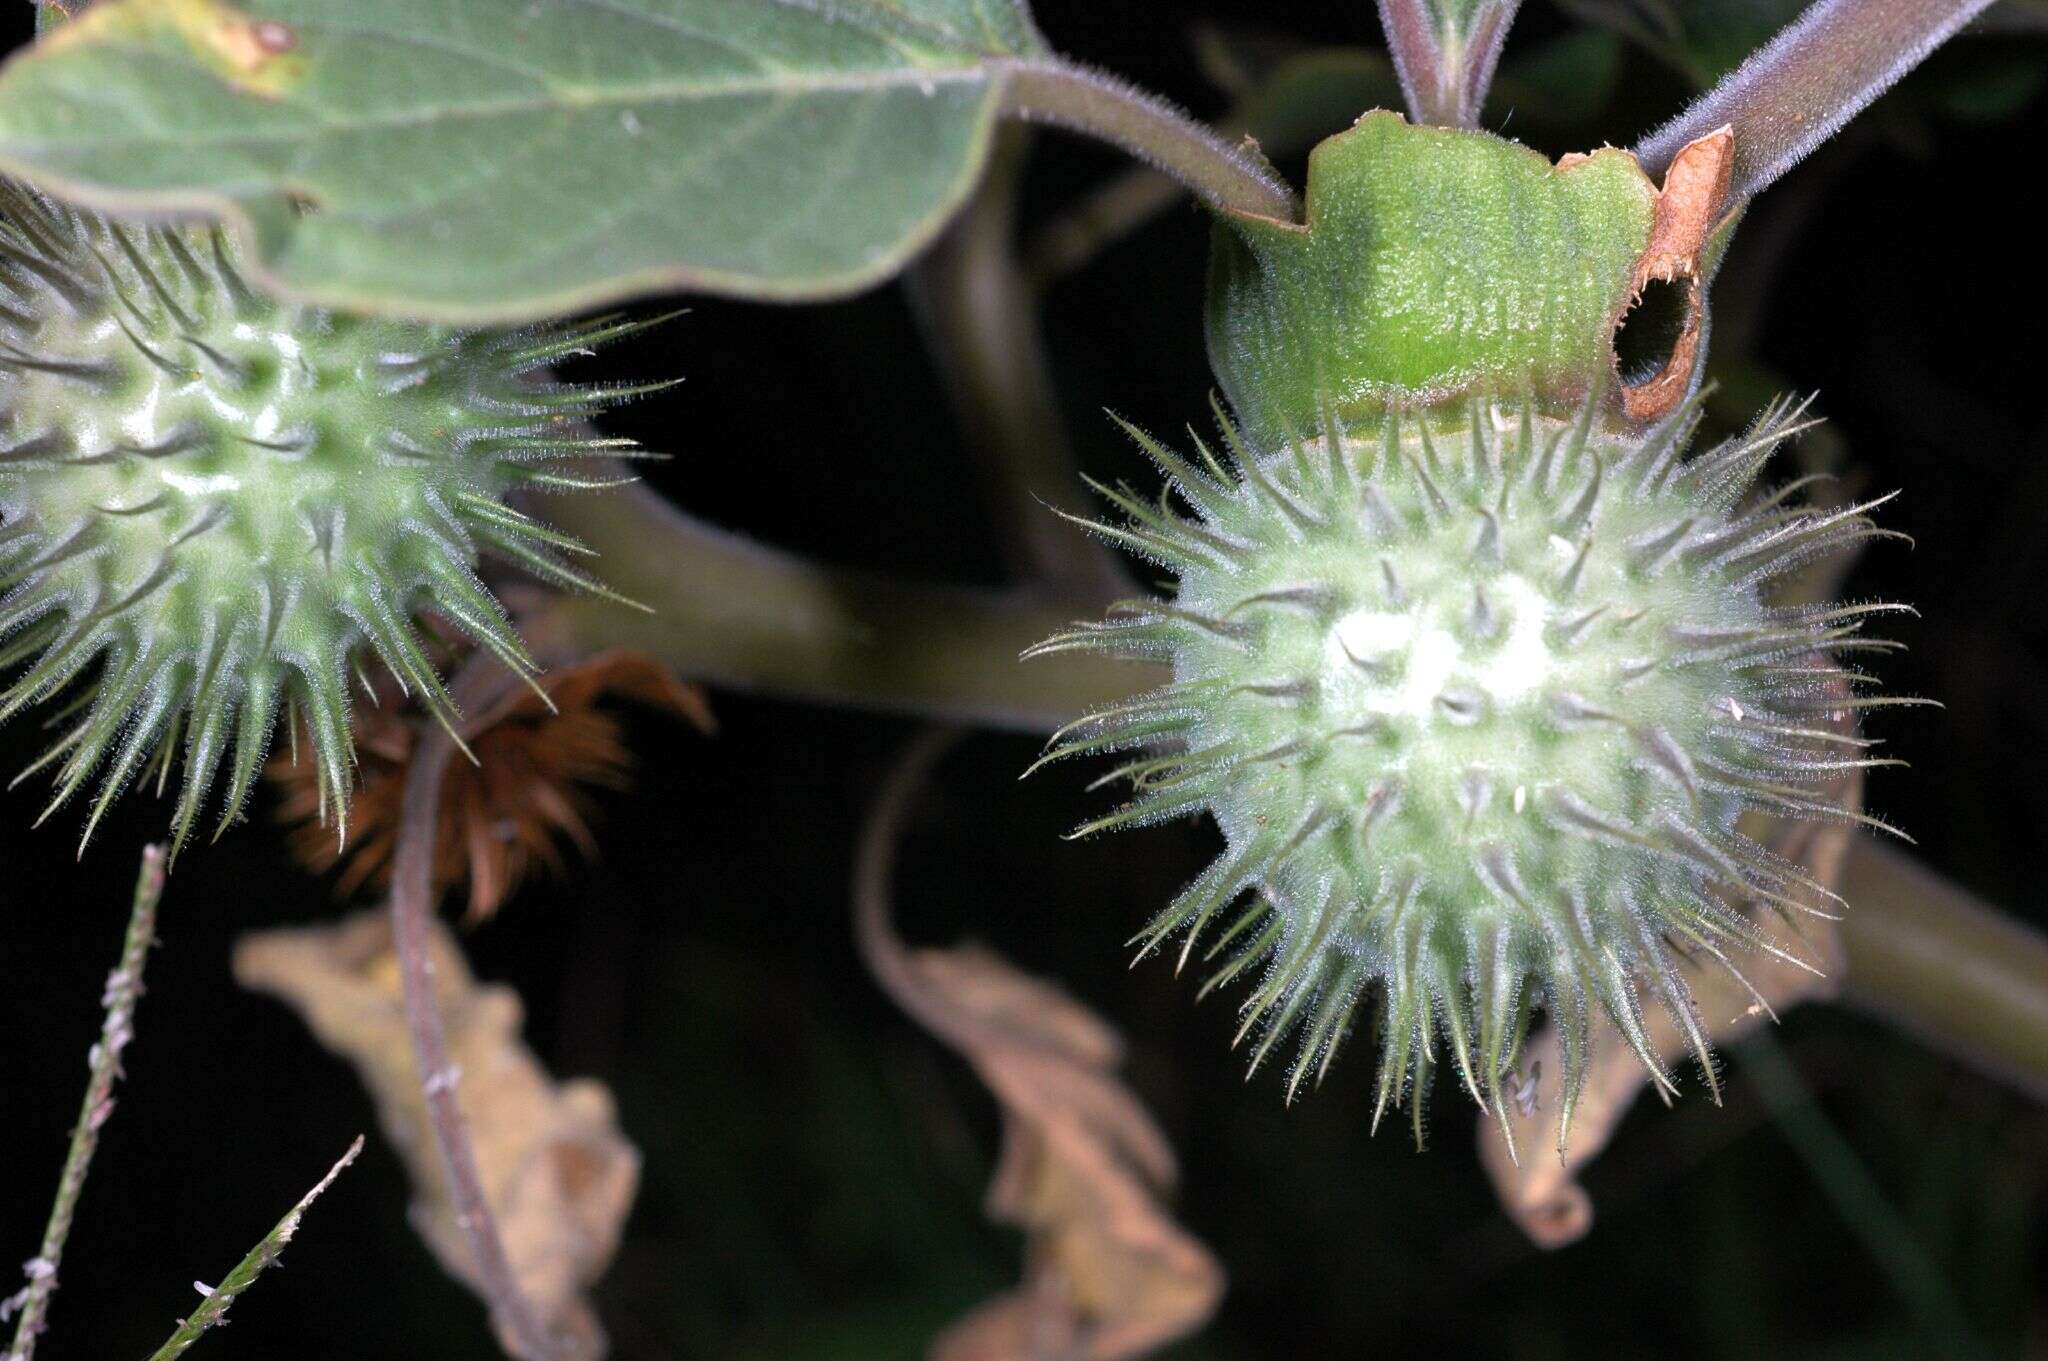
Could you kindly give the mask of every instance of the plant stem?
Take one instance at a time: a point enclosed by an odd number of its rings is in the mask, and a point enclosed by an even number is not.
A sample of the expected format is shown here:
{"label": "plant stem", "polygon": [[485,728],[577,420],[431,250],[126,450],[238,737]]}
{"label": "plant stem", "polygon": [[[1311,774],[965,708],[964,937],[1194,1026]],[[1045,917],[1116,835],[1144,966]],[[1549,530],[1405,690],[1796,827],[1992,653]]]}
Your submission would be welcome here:
{"label": "plant stem", "polygon": [[938,726],[922,732],[907,745],[890,770],[864,820],[858,843],[852,890],[856,947],[876,982],[925,1029],[958,1046],[979,1027],[976,1018],[957,1014],[946,993],[918,982],[908,949],[892,927],[896,849],[914,796],[942,757],[958,742],[960,731]]}
{"label": "plant stem", "polygon": [[[481,1182],[457,1092],[462,1074],[449,1058],[444,1025],[436,998],[430,938],[434,903],[431,878],[442,778],[455,749],[455,736],[440,725],[424,723],[405,781],[394,851],[390,911],[405,1014],[427,1114],[447,1176],[457,1223],[467,1236],[481,1291],[505,1345],[524,1361],[548,1361],[563,1354],[528,1304],[514,1275]],[[458,713],[485,713],[517,680],[493,659],[481,653],[461,670],[451,690]]]}
{"label": "plant stem", "polygon": [[1781,1131],[1847,1225],[1913,1313],[1937,1355],[1968,1358],[1977,1352],[1951,1286],[1845,1139],[1819,1108],[1811,1091],[1767,1025],[1756,1030],[1739,1052],[1742,1069]]}
{"label": "plant stem", "polygon": [[1017,190],[1030,134],[1013,126],[999,135],[984,180],[963,211],[911,272],[908,281],[967,438],[986,482],[986,493],[1013,568],[1033,591],[1105,603],[1131,591],[1131,580],[1106,546],[1080,535],[1049,508],[1085,515],[1077,466],[1060,416],[1037,318],[1038,307],[1020,272],[1015,246]]}
{"label": "plant stem", "polygon": [[1162,100],[1112,76],[1056,59],[1039,58],[996,61],[990,67],[1004,79],[1005,112],[1014,117],[1059,126],[1107,141],[1187,185],[1212,208],[1291,222],[1299,220],[1300,204],[1297,197],[1254,147],[1231,144],[1216,132]]}
{"label": "plant stem", "polygon": [[1839,926],[1847,956],[1842,1000],[1915,1035],[1924,1044],[2048,1103],[2048,935],[1999,912],[1904,853],[1869,838],[1858,837],[1847,858],[1841,890],[1851,906]]}
{"label": "plant stem", "polygon": [[1504,43],[1520,0],[1378,0],[1382,25],[1413,122],[1449,127],[1476,128]]}
{"label": "plant stem", "polygon": [[[1252,85],[1248,77],[1236,87],[1234,106],[1214,125],[1225,138],[1252,138],[1268,157],[1282,159],[1302,153],[1355,117],[1359,106],[1385,102],[1380,88],[1393,77],[1387,60],[1376,53],[1347,48],[1312,51],[1284,62],[1264,75],[1262,85]],[[1082,268],[1105,248],[1131,235],[1158,215],[1182,201],[1186,187],[1146,165],[1132,165],[1089,190],[1038,224],[1019,252],[1026,289],[1042,296],[1052,284]],[[1323,94],[1321,107],[1309,110],[1292,98],[1274,96],[1291,83],[1312,77],[1319,85],[1344,80],[1351,92],[1345,103]]]}
{"label": "plant stem", "polygon": [[600,553],[606,580],[622,593],[654,607],[653,617],[593,596],[563,597],[525,623],[528,641],[543,657],[572,657],[612,645],[650,651],[692,679],[745,691],[959,720],[1012,730],[1047,732],[1083,712],[1165,679],[1159,671],[1093,657],[1060,657],[1019,663],[1019,652],[1095,610],[1091,604],[906,582],[875,574],[820,564],[752,542],[690,518],[644,487],[632,486],[601,495],[561,498],[550,506],[550,520]]}
{"label": "plant stem", "polygon": [[1446,98],[1443,51],[1436,18],[1429,0],[1379,0],[1378,9],[1389,50],[1406,99],[1410,121],[1420,124],[1455,125],[1455,116]]}
{"label": "plant stem", "polygon": [[17,1307],[20,1313],[11,1345],[0,1361],[30,1361],[39,1335],[44,1330],[50,1300],[58,1284],[58,1268],[102,1128],[114,1109],[113,1088],[121,1073],[121,1054],[133,1037],[133,1017],[143,989],[143,970],[154,936],[157,908],[165,881],[166,851],[158,844],[144,849],[120,961],[106,981],[102,1002],[105,1010],[100,1039],[90,1050],[88,1081],[38,1255],[27,1264],[28,1284],[0,1310],[0,1319]]}
{"label": "plant stem", "polygon": [[1728,124],[1735,131],[1735,157],[1729,201],[1737,203],[1767,187],[1990,4],[1989,0],[1817,0],[1800,17],[1671,122],[1650,133],[1634,152],[1651,176],[1661,176],[1677,153],[1692,141]]}
{"label": "plant stem", "polygon": [[[550,508],[556,522],[601,553],[606,576],[620,591],[656,607],[651,617],[597,597],[562,597],[527,620],[528,639],[543,658],[557,661],[613,645],[649,650],[694,680],[750,691],[1039,733],[1163,682],[1160,670],[1072,654],[1019,663],[1017,653],[1090,609],[1084,602],[1055,602],[902,581],[816,563],[739,538],[688,517],[642,486],[561,500]],[[2048,1102],[2048,939],[1983,905],[1902,854],[1858,837],[1848,858],[1844,892],[1854,906],[1841,926],[1849,957],[1845,999],[1902,1026],[1926,1042]]]}
{"label": "plant stem", "polygon": [[208,1329],[225,1323],[227,1309],[266,1269],[275,1263],[294,1237],[306,1210],[360,1154],[366,1141],[360,1134],[320,1181],[259,1241],[218,1286],[202,1289],[205,1297],[201,1305],[182,1321],[167,1341],[151,1356],[150,1361],[172,1361],[190,1347]]}

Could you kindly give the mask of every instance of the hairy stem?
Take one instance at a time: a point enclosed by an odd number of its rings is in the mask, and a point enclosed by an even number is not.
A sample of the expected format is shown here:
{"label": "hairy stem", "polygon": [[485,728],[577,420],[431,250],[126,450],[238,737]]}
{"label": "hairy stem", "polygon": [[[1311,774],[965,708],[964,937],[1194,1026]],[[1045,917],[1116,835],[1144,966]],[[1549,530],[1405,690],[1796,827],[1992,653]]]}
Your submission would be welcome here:
{"label": "hairy stem", "polygon": [[[446,1174],[457,1221],[467,1237],[479,1284],[501,1336],[523,1361],[550,1361],[567,1353],[549,1335],[519,1288],[482,1186],[457,1091],[462,1074],[449,1058],[444,1024],[437,1004],[430,938],[434,900],[430,879],[442,779],[455,748],[455,736],[440,725],[425,723],[407,773],[394,852],[390,912],[408,1030],[426,1109]],[[459,713],[483,713],[517,680],[492,658],[481,654],[464,667],[451,688]]]}
{"label": "hairy stem", "polygon": [[1767,187],[1985,8],[1992,0],[1816,0],[1798,19],[1672,121],[1647,136],[1634,150],[1646,171],[1660,177],[1679,151],[1693,141],[1727,124],[1735,131],[1735,159],[1730,194],[1735,203]]}
{"label": "hairy stem", "polygon": [[1231,144],[1214,131],[1164,101],[1110,75],[1054,59],[1021,59],[992,63],[1004,78],[1005,112],[1015,117],[1062,127],[1107,141],[1185,184],[1212,208],[1292,222],[1299,219],[1300,201],[1254,147]]}
{"label": "hairy stem", "polygon": [[1858,838],[1847,860],[1841,892],[1851,905],[1840,926],[1847,959],[1842,1000],[1913,1034],[1929,1047],[2048,1102],[2048,936],[1994,909],[1901,851],[1867,838]]}
{"label": "hairy stem", "polygon": [[634,486],[600,496],[565,497],[550,506],[550,520],[599,552],[606,580],[622,593],[655,608],[652,617],[595,597],[564,597],[526,622],[529,641],[542,656],[569,657],[614,644],[650,651],[693,679],[740,690],[959,720],[1012,730],[1048,731],[1092,708],[1162,679],[1158,673],[1097,658],[1063,657],[1020,664],[1019,652],[1095,610],[1091,604],[907,582],[867,572],[821,565],[706,525],[684,514],[644,487]]}
{"label": "hairy stem", "polygon": [[163,1345],[151,1356],[150,1361],[170,1361],[186,1352],[206,1330],[225,1324],[228,1308],[266,1269],[275,1264],[296,1233],[306,1210],[362,1152],[365,1140],[360,1134],[320,1181],[261,1239],[218,1286],[204,1288],[204,1302],[183,1320]]}
{"label": "hairy stem", "polygon": [[1429,0],[1379,0],[1378,9],[1389,50],[1406,99],[1410,120],[1419,124],[1455,125],[1454,100],[1446,100],[1444,56],[1439,28]]}
{"label": "hairy stem", "polygon": [[1476,128],[1508,31],[1521,0],[1379,0],[1380,18],[1413,122],[1451,127]]}
{"label": "hairy stem", "polygon": [[[1267,73],[1265,86],[1254,86],[1248,77],[1236,86],[1234,106],[1215,123],[1221,134],[1232,139],[1250,137],[1267,156],[1281,160],[1304,152],[1354,117],[1360,105],[1382,102],[1375,88],[1384,82],[1386,63],[1376,54],[1350,48],[1308,52]],[[1181,202],[1187,188],[1146,165],[1133,165],[1086,192],[1036,226],[1019,252],[1026,287],[1034,295],[1042,295],[1052,284],[1082,268],[1105,248],[1131,235],[1161,213]],[[1318,83],[1345,80],[1351,91],[1346,103],[1324,95],[1320,107],[1306,107],[1291,98],[1273,98],[1275,91],[1313,72]]]}
{"label": "hairy stem", "polygon": [[966,208],[911,273],[908,280],[969,443],[984,476],[989,501],[1011,565],[1033,591],[1104,603],[1130,590],[1131,580],[1105,546],[1078,535],[1047,506],[1083,514],[1076,461],[1061,421],[1037,318],[1037,305],[1020,272],[1015,246],[1017,188],[1027,148],[1028,132],[1012,127],[999,139],[988,172]]}
{"label": "hairy stem", "polygon": [[166,877],[166,848],[154,844],[144,850],[119,963],[107,979],[102,1001],[105,1011],[100,1038],[89,1053],[89,1080],[75,1123],[50,1214],[38,1253],[26,1266],[28,1281],[23,1290],[0,1306],[0,1319],[17,1308],[19,1316],[11,1344],[0,1361],[30,1361],[39,1335],[44,1330],[50,1300],[58,1284],[58,1269],[102,1128],[114,1109],[113,1089],[121,1073],[121,1054],[133,1037],[133,1017],[143,989],[143,970],[154,936],[157,909]]}

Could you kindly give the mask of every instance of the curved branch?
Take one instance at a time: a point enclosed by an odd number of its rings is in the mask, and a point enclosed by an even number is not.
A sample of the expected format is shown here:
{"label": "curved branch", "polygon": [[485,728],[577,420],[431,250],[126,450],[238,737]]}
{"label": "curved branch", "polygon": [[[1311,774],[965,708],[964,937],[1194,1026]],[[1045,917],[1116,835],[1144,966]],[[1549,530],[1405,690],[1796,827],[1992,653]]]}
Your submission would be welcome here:
{"label": "curved branch", "polygon": [[1725,125],[1734,127],[1736,155],[1730,200],[1737,203],[1767,187],[1989,5],[1993,0],[1818,0],[1795,21],[1676,118],[1645,137],[1634,150],[1647,173],[1659,177],[1685,145]]}
{"label": "curved branch", "polygon": [[745,691],[972,722],[1004,729],[1043,732],[1163,679],[1159,671],[1094,657],[1064,656],[1019,663],[1019,652],[1097,610],[1093,604],[919,583],[816,563],[702,523],[637,484],[600,495],[559,498],[548,505],[550,521],[597,551],[605,579],[621,593],[654,608],[651,616],[596,596],[562,597],[524,623],[529,643],[542,656],[575,656],[607,646],[629,646],[653,653],[692,679]]}
{"label": "curved branch", "polygon": [[1299,219],[1301,202],[1253,145],[1228,143],[1220,134],[1164,101],[1116,77],[1058,59],[1036,58],[992,62],[992,69],[1004,76],[1004,111],[1011,116],[1065,128],[1109,142],[1185,184],[1212,208],[1293,222]]}
{"label": "curved branch", "polygon": [[908,951],[891,924],[896,848],[914,796],[938,762],[962,736],[958,729],[934,726],[911,741],[894,763],[865,819],[859,836],[852,890],[856,945],[872,976],[890,997],[929,1032],[955,1040],[963,1027],[973,1030],[973,1018],[957,1015],[941,995],[914,978]]}
{"label": "curved branch", "polygon": [[907,282],[982,479],[998,533],[1012,568],[1030,591],[1104,603],[1131,592],[1131,579],[1107,545],[1084,537],[1047,508],[1086,515],[1078,466],[1056,399],[1036,302],[1020,268],[1015,244],[1018,188],[1031,133],[1014,125],[999,137],[982,182],[960,215],[907,275]]}
{"label": "curved branch", "polygon": [[[516,1280],[483,1189],[457,1092],[462,1073],[449,1057],[443,1020],[436,1000],[430,939],[433,900],[431,873],[442,778],[455,749],[455,735],[439,725],[426,724],[406,775],[395,847],[390,905],[394,946],[400,969],[404,1010],[425,1106],[447,1177],[457,1221],[468,1239],[480,1287],[502,1338],[525,1361],[549,1361],[565,1354],[531,1309]],[[484,713],[518,681],[492,658],[479,656],[464,667],[451,689],[460,713]]]}
{"label": "curved branch", "polygon": [[1842,1000],[1913,1034],[1926,1045],[2048,1103],[2048,936],[1991,907],[1903,852],[1868,838],[1857,838],[1848,857],[1841,889],[1851,906],[1839,925],[1846,956]]}

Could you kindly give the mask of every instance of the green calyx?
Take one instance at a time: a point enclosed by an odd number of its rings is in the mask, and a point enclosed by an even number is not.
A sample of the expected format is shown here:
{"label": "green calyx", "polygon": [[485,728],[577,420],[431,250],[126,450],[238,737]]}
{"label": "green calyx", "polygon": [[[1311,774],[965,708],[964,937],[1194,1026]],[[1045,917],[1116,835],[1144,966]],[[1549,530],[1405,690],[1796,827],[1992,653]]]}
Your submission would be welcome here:
{"label": "green calyx", "polygon": [[226,771],[221,827],[243,807],[282,708],[309,735],[325,798],[344,835],[352,765],[348,686],[372,656],[451,726],[454,710],[413,618],[426,611],[525,675],[535,669],[503,609],[476,574],[481,554],[492,553],[552,583],[596,590],[594,581],[564,560],[581,546],[505,503],[508,493],[605,485],[567,470],[573,459],[630,452],[586,433],[581,418],[640,389],[587,388],[550,381],[544,366],[632,328],[603,323],[579,330],[474,331],[345,315],[269,300],[248,288],[220,234],[123,224],[61,207],[19,184],[0,185],[0,568],[9,589],[0,607],[0,664],[20,671],[0,697],[0,719],[72,689],[64,734],[37,767],[56,765],[54,809],[100,777],[86,832],[136,775],[184,761],[173,836],[187,839],[216,774]]}
{"label": "green calyx", "polygon": [[1637,290],[1634,269],[1650,240],[1658,192],[1630,154],[1612,147],[1554,164],[1538,153],[1484,132],[1408,125],[1398,114],[1376,111],[1317,146],[1309,161],[1305,226],[1231,213],[1215,229],[1207,318],[1211,362],[1233,410],[1255,437],[1280,439],[1291,429],[1314,429],[1324,403],[1348,420],[1473,394],[1530,396],[1552,411],[1567,410],[1614,373],[1613,333]]}
{"label": "green calyx", "polygon": [[1690,1037],[1711,1085],[1715,1072],[1677,958],[1728,958],[1739,947],[1786,953],[1752,910],[1811,910],[1825,890],[1736,829],[1742,811],[1853,819],[1826,791],[1843,770],[1874,764],[1843,712],[1883,701],[1842,697],[1836,656],[1868,646],[1857,630],[1881,606],[1781,608],[1766,603],[1763,587],[1789,567],[1878,533],[1858,506],[1824,514],[1751,492],[1753,478],[1801,413],[1776,406],[1747,435],[1687,459],[1697,403],[1640,436],[1602,433],[1597,392],[1565,419],[1525,402],[1347,424],[1327,408],[1317,434],[1278,446],[1249,443],[1219,411],[1227,453],[1185,459],[1133,430],[1191,515],[1123,490],[1103,490],[1127,520],[1096,531],[1178,574],[1171,599],[1135,601],[1038,647],[1039,654],[1079,649],[1170,663],[1171,684],[1080,721],[1054,739],[1043,760],[1121,751],[1134,798],[1081,829],[1082,834],[1207,812],[1227,848],[1140,937],[1147,952],[1180,933],[1180,955],[1225,959],[1211,983],[1253,976],[1241,1037],[1260,1029],[1253,1066],[1290,1032],[1302,1039],[1287,1091],[1326,1068],[1367,999],[1379,999],[1379,1112],[1421,1090],[1440,1061],[1482,1106],[1498,1112],[1533,1012],[1545,1008],[1564,1036],[1563,1129],[1583,1083],[1592,1017],[1603,1012],[1665,1090],[1675,1081],[1648,1044],[1641,1017],[1647,999],[1668,1008]]}

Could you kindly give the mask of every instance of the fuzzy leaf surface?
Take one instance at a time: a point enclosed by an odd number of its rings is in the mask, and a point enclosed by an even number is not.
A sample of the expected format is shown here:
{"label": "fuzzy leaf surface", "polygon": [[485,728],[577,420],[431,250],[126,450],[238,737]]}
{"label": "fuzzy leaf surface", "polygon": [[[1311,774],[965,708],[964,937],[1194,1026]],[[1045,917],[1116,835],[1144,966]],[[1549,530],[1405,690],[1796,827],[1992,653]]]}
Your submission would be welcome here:
{"label": "fuzzy leaf surface", "polygon": [[195,211],[227,217],[271,283],[314,302],[467,321],[541,316],[652,288],[680,287],[753,297],[802,298],[842,294],[887,276],[940,226],[978,176],[1000,92],[992,61],[1040,51],[1039,38],[1015,0],[261,0],[245,11],[211,0],[128,0],[98,7],[0,68],[0,165],[51,190],[114,209]]}

